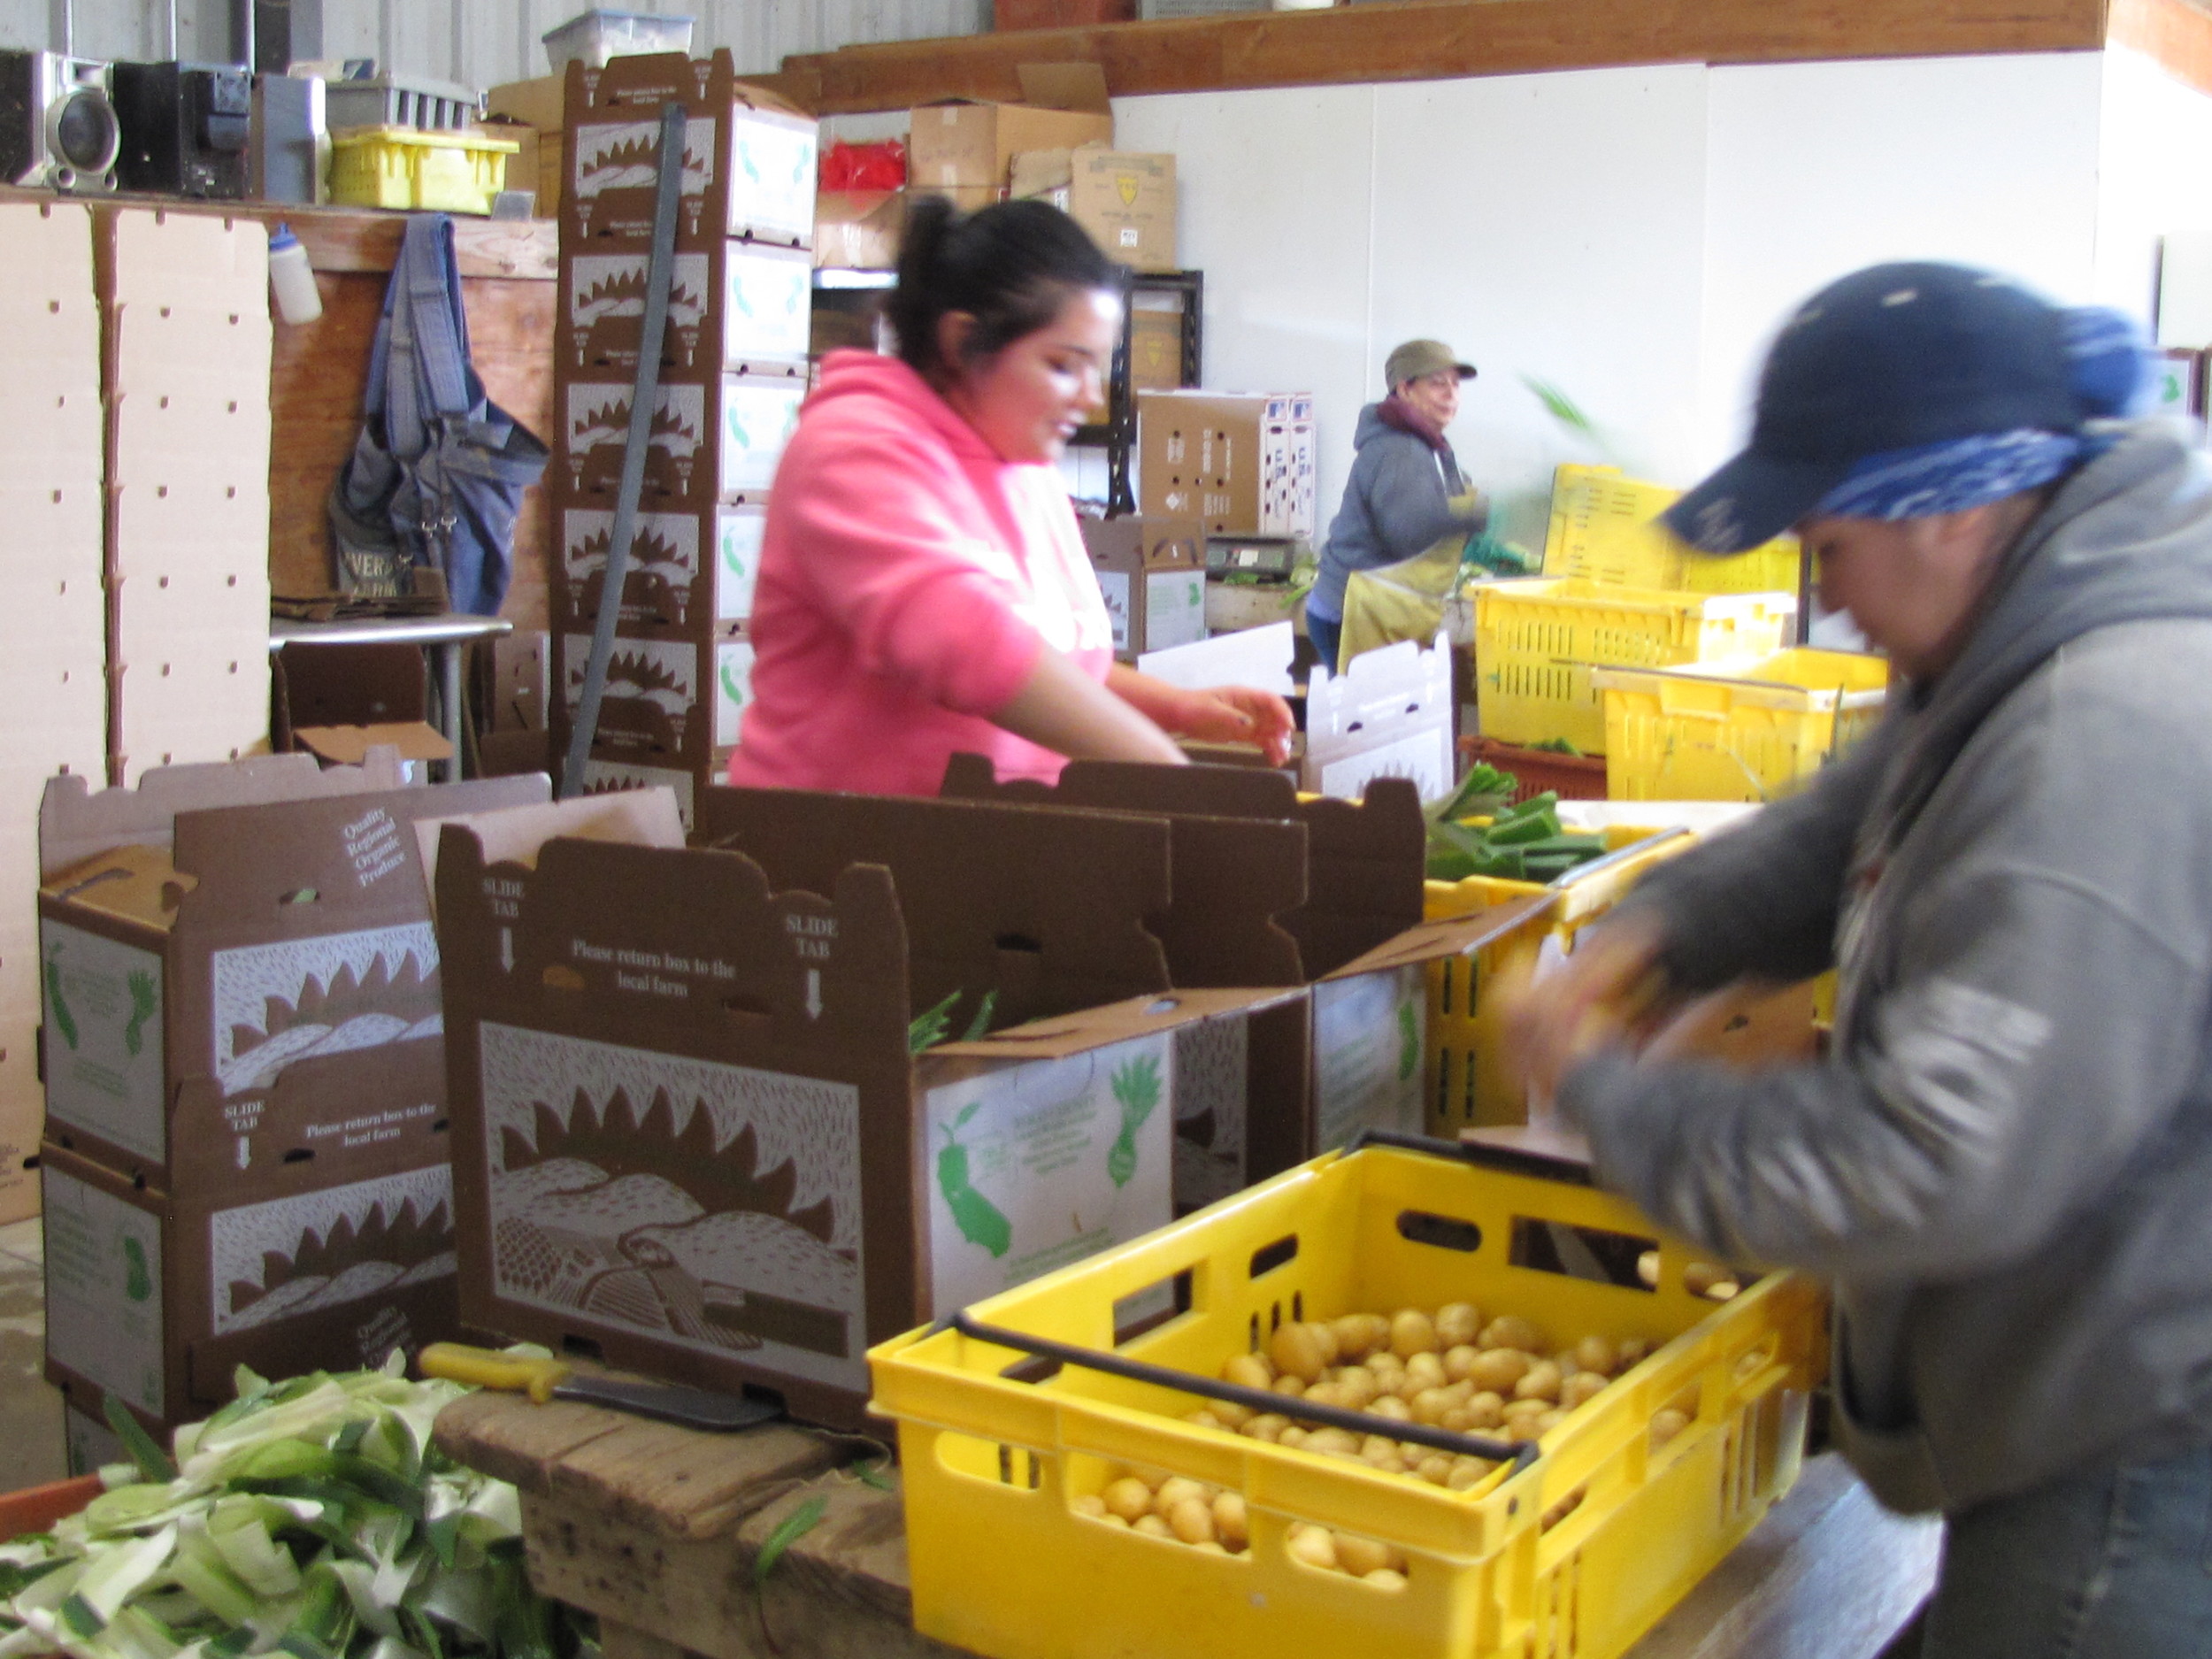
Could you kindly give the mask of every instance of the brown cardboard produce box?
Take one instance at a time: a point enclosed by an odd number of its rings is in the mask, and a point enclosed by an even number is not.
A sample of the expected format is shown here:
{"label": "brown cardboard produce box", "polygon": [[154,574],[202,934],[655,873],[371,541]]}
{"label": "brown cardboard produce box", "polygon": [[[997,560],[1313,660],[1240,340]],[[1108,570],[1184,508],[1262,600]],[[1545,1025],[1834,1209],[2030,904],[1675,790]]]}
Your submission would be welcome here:
{"label": "brown cardboard produce box", "polygon": [[1013,158],[1021,152],[1071,149],[1084,144],[1111,144],[1114,118],[1102,103],[1096,108],[1044,108],[1031,104],[963,101],[926,104],[912,110],[908,153],[909,188],[938,192],[965,188],[1002,192],[1009,186]]}
{"label": "brown cardboard produce box", "polygon": [[[471,1326],[599,1353],[612,1363],[712,1386],[765,1386],[808,1419],[856,1425],[865,1412],[865,1348],[932,1315],[1148,1230],[1168,1219],[1172,1033],[1193,1021],[1242,1018],[1280,1000],[1281,992],[1165,993],[1165,965],[1141,918],[1167,900],[1166,826],[1101,817],[1077,835],[1035,815],[938,803],[853,800],[830,835],[806,829],[806,800],[718,801],[712,815],[808,881],[732,850],[685,847],[672,796],[650,790],[447,823],[437,852],[437,913],[445,960],[464,1317]],[[909,1056],[909,1019],[939,986],[964,993],[949,1027],[958,1036],[987,988],[1008,1018],[1050,1009],[1048,1017]],[[898,874],[880,862],[839,863],[835,841],[883,849],[896,836]],[[1144,992],[1098,1008],[1089,999],[1134,984]]]}
{"label": "brown cardboard produce box", "polygon": [[1209,534],[1313,535],[1314,532],[1316,446],[1312,396],[1306,394],[1229,394],[1183,390],[1138,392],[1141,510],[1148,514],[1194,515],[1205,519]]}
{"label": "brown cardboard produce box", "polygon": [[568,66],[565,98],[567,179],[562,199],[564,256],[589,243],[648,245],[651,233],[661,105],[679,102],[687,111],[677,245],[685,251],[708,250],[729,236],[804,249],[812,238],[818,127],[813,118],[772,92],[736,79],[731,52],[718,48],[710,58],[694,60],[680,53],[622,57],[598,69],[574,61]]}
{"label": "brown cardboard produce box", "polygon": [[1193,642],[1205,637],[1205,532],[1199,519],[1127,516],[1106,520],[1082,520],[1082,534],[1112,624],[1115,657],[1131,664],[1142,653]]}
{"label": "brown cardboard produce box", "polygon": [[1177,196],[1175,157],[1171,154],[1115,150],[1101,143],[1070,149],[1025,152],[1012,158],[1010,195],[1046,199],[1072,216],[1110,258],[1142,273],[1179,270],[1177,237]]}
{"label": "brown cardboard produce box", "polygon": [[[1030,781],[997,783],[980,757],[961,756],[947,769],[946,795],[1166,816],[1175,832],[1176,902],[1149,923],[1163,940],[1178,987],[1250,980],[1310,987],[1294,1026],[1256,1014],[1233,1034],[1202,1027],[1177,1039],[1176,1193],[1179,1208],[1197,1208],[1375,1127],[1415,1133],[1425,1122],[1428,963],[1471,953],[1519,924],[1540,898],[1440,925],[1422,922],[1425,836],[1417,796],[1402,780],[1378,780],[1363,802],[1302,799],[1282,774],[1259,768],[1071,763],[1055,790]],[[1250,934],[1219,895],[1240,893],[1259,923],[1289,946],[1286,956],[1264,956],[1248,942],[1233,963],[1219,953]],[[1297,831],[1294,837],[1255,838],[1258,828]],[[1294,1094],[1282,1087],[1292,1078],[1306,1079]]]}
{"label": "brown cardboard produce box", "polygon": [[895,268],[904,226],[906,193],[895,191],[821,192],[817,197],[813,264],[818,267],[873,270]]}
{"label": "brown cardboard produce box", "polygon": [[1131,296],[1132,309],[1129,320],[1131,385],[1134,390],[1170,390],[1186,386],[1183,342],[1182,295],[1138,291]]}
{"label": "brown cardboard produce box", "polygon": [[[542,775],[364,793],[362,772],[288,755],[305,773],[268,765],[172,769],[198,775],[93,795],[80,777],[53,780],[42,810],[42,885],[37,903],[43,987],[48,1141],[167,1194],[204,1202],[183,1181],[189,1158],[213,1158],[229,1200],[303,1178],[325,1148],[347,1146],[365,1112],[413,1111],[443,1118],[437,955],[411,824],[420,818],[546,799]],[[227,794],[259,803],[217,806]],[[293,791],[290,799],[265,799],[272,787]]]}
{"label": "brown cardboard produce box", "polygon": [[325,1141],[297,1163],[279,1162],[247,1198],[220,1177],[220,1142],[196,1146],[175,1194],[148,1187],[50,1142],[42,1148],[47,1375],[58,1382],[76,1379],[112,1393],[145,1415],[172,1425],[201,1417],[233,1397],[232,1375],[241,1363],[268,1377],[380,1363],[386,1354],[457,1334],[450,1175],[444,1121],[420,1106],[394,1104],[350,1146]]}

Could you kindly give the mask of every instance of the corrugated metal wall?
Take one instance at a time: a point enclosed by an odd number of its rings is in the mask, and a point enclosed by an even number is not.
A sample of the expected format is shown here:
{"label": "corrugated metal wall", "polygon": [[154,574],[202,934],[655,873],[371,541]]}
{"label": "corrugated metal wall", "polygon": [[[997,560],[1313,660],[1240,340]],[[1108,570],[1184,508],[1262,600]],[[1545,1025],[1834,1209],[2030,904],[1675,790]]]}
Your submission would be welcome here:
{"label": "corrugated metal wall", "polygon": [[[548,73],[540,35],[587,8],[582,0],[322,0],[322,57],[373,57],[395,71],[484,86]],[[974,33],[988,27],[991,0],[624,0],[627,9],[694,15],[695,50],[727,45],[742,73],[773,71],[786,55],[829,50],[844,44]],[[76,52],[85,57],[154,58],[167,55],[169,0],[74,0],[74,38]],[[0,0],[0,46],[58,49],[61,44],[65,0]],[[210,35],[219,29],[225,0],[176,0],[186,56],[193,55],[204,12]]]}

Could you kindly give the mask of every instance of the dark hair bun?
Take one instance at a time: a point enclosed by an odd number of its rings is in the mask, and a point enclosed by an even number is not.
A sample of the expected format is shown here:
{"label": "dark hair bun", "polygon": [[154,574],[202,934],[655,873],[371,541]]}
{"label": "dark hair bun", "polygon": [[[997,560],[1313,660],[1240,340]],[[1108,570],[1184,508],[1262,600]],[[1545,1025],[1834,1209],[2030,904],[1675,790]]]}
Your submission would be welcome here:
{"label": "dark hair bun", "polygon": [[897,334],[900,357],[925,378],[938,380],[961,366],[942,360],[939,326],[946,314],[963,311],[976,320],[962,354],[965,362],[981,361],[1053,320],[1072,291],[1121,288],[1122,273],[1069,215],[1041,200],[1003,202],[964,217],[945,197],[920,195],[910,197],[897,269],[897,284],[885,308]]}

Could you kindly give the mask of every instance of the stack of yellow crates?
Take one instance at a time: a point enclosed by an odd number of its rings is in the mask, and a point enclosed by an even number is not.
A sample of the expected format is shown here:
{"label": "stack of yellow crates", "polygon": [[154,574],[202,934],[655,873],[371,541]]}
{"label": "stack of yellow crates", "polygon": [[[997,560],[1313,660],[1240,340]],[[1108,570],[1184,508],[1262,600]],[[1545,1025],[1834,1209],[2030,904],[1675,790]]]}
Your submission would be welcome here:
{"label": "stack of yellow crates", "polygon": [[1764,801],[1817,770],[1878,718],[1887,675],[1878,660],[1793,648],[1801,580],[1801,549],[1788,537],[1729,558],[1694,554],[1655,523],[1679,492],[1602,467],[1567,465],[1556,471],[1542,580],[1499,583],[1479,593],[1475,622],[1479,706],[1484,736],[1514,745],[1568,741],[1581,752],[1605,756],[1610,798]]}

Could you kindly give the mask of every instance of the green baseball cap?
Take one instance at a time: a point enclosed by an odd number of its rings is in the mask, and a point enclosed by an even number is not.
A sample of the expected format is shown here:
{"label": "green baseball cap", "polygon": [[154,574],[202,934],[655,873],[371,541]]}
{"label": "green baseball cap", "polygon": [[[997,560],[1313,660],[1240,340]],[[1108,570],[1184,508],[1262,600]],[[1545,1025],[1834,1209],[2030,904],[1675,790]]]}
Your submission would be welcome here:
{"label": "green baseball cap", "polygon": [[1435,340],[1417,339],[1402,343],[1391,351],[1385,364],[1386,386],[1393,391],[1402,383],[1447,371],[1455,373],[1462,381],[1475,378],[1478,372],[1474,366],[1459,359],[1450,348]]}

